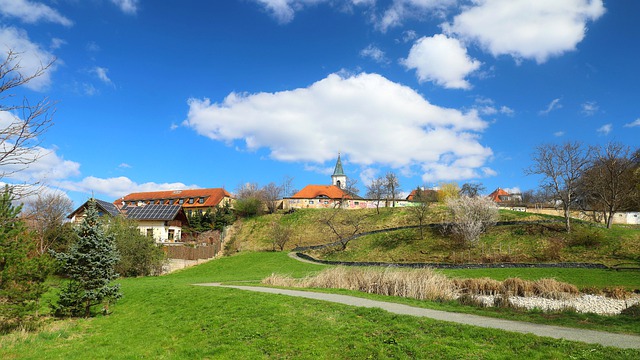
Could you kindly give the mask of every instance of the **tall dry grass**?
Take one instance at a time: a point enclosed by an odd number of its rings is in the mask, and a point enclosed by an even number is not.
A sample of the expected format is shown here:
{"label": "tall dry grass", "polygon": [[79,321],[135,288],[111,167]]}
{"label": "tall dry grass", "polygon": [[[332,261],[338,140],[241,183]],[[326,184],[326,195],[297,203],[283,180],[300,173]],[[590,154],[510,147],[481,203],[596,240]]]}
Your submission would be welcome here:
{"label": "tall dry grass", "polygon": [[516,278],[511,278],[501,281],[488,278],[463,279],[457,278],[451,279],[430,269],[408,269],[352,267],[339,267],[327,269],[314,276],[298,279],[275,274],[263,280],[262,284],[284,287],[317,288],[331,288],[352,290],[382,295],[403,297],[424,300],[451,300],[456,299],[463,295],[488,295],[508,297],[513,296],[531,297],[536,296],[551,299],[568,299],[576,296],[580,293],[574,285],[560,282],[553,279],[542,279],[534,281],[529,281]]}
{"label": "tall dry grass", "polygon": [[437,273],[430,269],[418,269],[414,270],[367,268],[334,267],[323,271],[315,276],[301,279],[296,279],[274,274],[262,281],[262,283],[276,286],[314,288],[334,288],[359,291],[376,294],[412,298],[422,300],[451,300],[456,298],[458,294],[451,285],[451,280],[445,276]]}

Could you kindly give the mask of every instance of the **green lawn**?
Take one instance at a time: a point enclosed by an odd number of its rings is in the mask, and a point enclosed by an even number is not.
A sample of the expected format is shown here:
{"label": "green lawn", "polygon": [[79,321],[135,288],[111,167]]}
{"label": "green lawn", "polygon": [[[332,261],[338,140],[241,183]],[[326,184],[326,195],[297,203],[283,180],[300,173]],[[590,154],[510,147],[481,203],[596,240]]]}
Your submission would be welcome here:
{"label": "green lawn", "polygon": [[199,287],[190,284],[219,281],[256,281],[276,272],[298,277],[321,270],[321,266],[302,263],[289,259],[285,253],[250,253],[215,260],[168,276],[120,280],[124,298],[112,307],[113,315],[88,319],[57,321],[36,334],[11,334],[0,337],[0,359],[115,359],[128,358],[179,359],[264,359],[268,358],[291,359],[374,359],[451,358],[495,359],[508,358],[545,359],[556,358],[601,359],[625,359],[640,358],[640,351],[617,349],[446,323],[406,316],[394,315],[375,309],[362,309],[312,300],[275,295],[255,293],[225,288]]}

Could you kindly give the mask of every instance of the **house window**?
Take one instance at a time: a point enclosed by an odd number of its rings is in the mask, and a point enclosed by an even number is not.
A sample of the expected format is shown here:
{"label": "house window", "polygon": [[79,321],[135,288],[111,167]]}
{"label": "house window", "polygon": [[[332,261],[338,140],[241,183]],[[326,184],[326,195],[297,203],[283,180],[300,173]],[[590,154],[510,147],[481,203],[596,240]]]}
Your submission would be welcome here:
{"label": "house window", "polygon": [[173,229],[169,229],[168,232],[168,239],[169,241],[173,241],[175,236],[175,230]]}
{"label": "house window", "polygon": [[359,204],[358,200],[357,202],[356,200],[354,203],[355,206],[358,206]]}
{"label": "house window", "polygon": [[200,197],[202,198],[199,198],[198,203],[200,204],[204,204],[205,200],[204,197]]}
{"label": "house window", "polygon": [[326,200],[322,202],[326,205],[330,204],[329,203],[329,202],[330,201]]}
{"label": "house window", "polygon": [[180,205],[184,204],[184,199],[179,199],[179,203]]}
{"label": "house window", "polygon": [[148,228],[146,231],[146,236],[151,237],[153,237],[153,230],[152,228]]}
{"label": "house window", "polygon": [[191,204],[194,204],[194,198],[189,198],[189,202],[187,203]]}
{"label": "house window", "polygon": [[191,217],[193,213],[193,212],[192,210],[188,210],[186,211],[187,215],[187,216]]}
{"label": "house window", "polygon": [[311,199],[309,202],[310,205],[313,205],[314,203],[313,199],[312,201]]}

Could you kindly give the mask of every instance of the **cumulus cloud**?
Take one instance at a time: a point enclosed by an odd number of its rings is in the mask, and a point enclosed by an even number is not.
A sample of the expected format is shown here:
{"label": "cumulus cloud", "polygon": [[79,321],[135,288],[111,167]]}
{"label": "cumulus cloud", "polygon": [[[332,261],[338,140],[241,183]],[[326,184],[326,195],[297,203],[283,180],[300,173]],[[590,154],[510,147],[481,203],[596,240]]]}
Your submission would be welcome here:
{"label": "cumulus cloud", "polygon": [[[0,44],[14,52],[19,54],[18,58],[20,65],[20,71],[23,76],[30,76],[37,72],[44,64],[51,63],[55,58],[53,54],[45,50],[35,43],[31,42],[26,32],[20,29],[12,27],[4,27],[0,26]],[[51,85],[51,75],[55,68],[55,62],[50,68],[39,76],[26,83],[24,86],[32,90],[41,91],[45,90]],[[6,53],[0,54],[0,61],[4,61],[6,57]]]}
{"label": "cumulus cloud", "polygon": [[95,193],[104,195],[113,198],[121,197],[134,192],[162,191],[165,190],[178,190],[200,188],[196,185],[186,185],[182,183],[158,183],[150,182],[139,184],[126,177],[104,178],[89,176],[77,182],[69,181],[62,181],[58,183],[58,186],[66,190],[87,193]]}
{"label": "cumulus cloud", "polygon": [[220,103],[213,103],[208,99],[189,99],[189,112],[184,124],[204,136],[233,145],[243,142],[248,150],[268,148],[272,158],[281,161],[296,161],[320,164],[333,160],[339,149],[351,163],[363,166],[419,167],[426,169],[438,168],[437,177],[446,179],[459,178],[462,171],[465,176],[477,176],[483,172],[479,170],[492,155],[492,151],[479,143],[479,133],[489,125],[480,118],[476,110],[465,112],[433,105],[412,89],[390,81],[380,75],[365,73],[347,77],[332,74],[308,87],[274,93],[241,94],[231,93]]}
{"label": "cumulus cloud", "polygon": [[139,0],[111,0],[111,2],[117,6],[121,11],[127,14],[132,14],[130,15],[136,14],[138,7]]}
{"label": "cumulus cloud", "polygon": [[360,56],[371,59],[378,63],[384,64],[388,64],[389,62],[385,54],[382,50],[375,46],[371,44],[365,48],[360,51]]}
{"label": "cumulus cloud", "polygon": [[34,2],[27,0],[0,0],[0,14],[17,18],[26,23],[33,24],[42,21],[56,23],[65,26],[72,26],[73,22],[61,14],[56,10],[44,4]]}
{"label": "cumulus cloud", "polygon": [[613,129],[613,125],[611,124],[606,124],[597,129],[597,132],[601,135],[608,135]]}
{"label": "cumulus cloud", "polygon": [[[55,148],[34,147],[25,155],[28,166],[20,163],[6,164],[0,166],[0,174],[5,174],[5,179],[21,182],[32,183],[47,183],[72,176],[79,175],[80,164],[74,161],[66,160],[57,154]],[[36,159],[31,163],[31,159]]]}
{"label": "cumulus cloud", "polygon": [[585,36],[588,22],[597,20],[606,12],[602,0],[535,0],[472,0],[473,5],[467,8],[449,23],[442,25],[446,33],[453,34],[469,42],[476,42],[494,56],[509,55],[517,59],[532,59],[539,63],[544,63],[549,58],[575,49]]}
{"label": "cumulus cloud", "polygon": [[557,99],[552,100],[545,109],[540,111],[539,114],[542,115],[547,115],[551,112],[558,109],[562,108],[562,104],[560,103],[561,99],[559,98],[555,98]]}
{"label": "cumulus cloud", "polygon": [[558,131],[554,133],[554,136],[557,137],[561,137],[565,135],[565,132],[563,131]]}
{"label": "cumulus cloud", "polygon": [[640,126],[640,118],[639,118],[634,121],[626,124],[625,123],[624,127],[636,127]]}
{"label": "cumulus cloud", "polygon": [[440,34],[430,37],[423,37],[414,43],[407,58],[401,62],[409,69],[415,69],[420,82],[431,81],[446,88],[457,89],[468,89],[472,86],[465,79],[469,74],[475,71],[481,66],[480,62],[469,57],[465,47],[463,47],[459,40]]}

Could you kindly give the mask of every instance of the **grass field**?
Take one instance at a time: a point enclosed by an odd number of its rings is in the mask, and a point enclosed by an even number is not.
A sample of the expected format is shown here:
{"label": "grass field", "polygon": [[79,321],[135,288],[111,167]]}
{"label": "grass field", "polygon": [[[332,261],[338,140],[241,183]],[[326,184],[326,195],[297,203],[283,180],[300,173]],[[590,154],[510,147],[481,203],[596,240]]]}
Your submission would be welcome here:
{"label": "grass field", "polygon": [[[514,358],[541,359],[564,358],[595,359],[640,359],[640,351],[617,349],[451,324],[407,316],[393,315],[377,309],[362,309],[298,298],[246,292],[232,289],[192,286],[196,282],[257,282],[275,272],[298,278],[319,271],[322,266],[297,262],[283,253],[247,252],[210,262],[166,276],[119,280],[125,297],[112,308],[114,314],[88,319],[54,321],[37,333],[15,333],[0,337],[0,359],[109,359],[132,358],[177,359],[264,359],[269,358],[294,359],[360,359],[463,358],[486,359]],[[420,306],[461,309],[460,305],[392,299]],[[501,314],[507,317],[521,316],[517,314]],[[576,276],[568,273],[567,278]]]}

